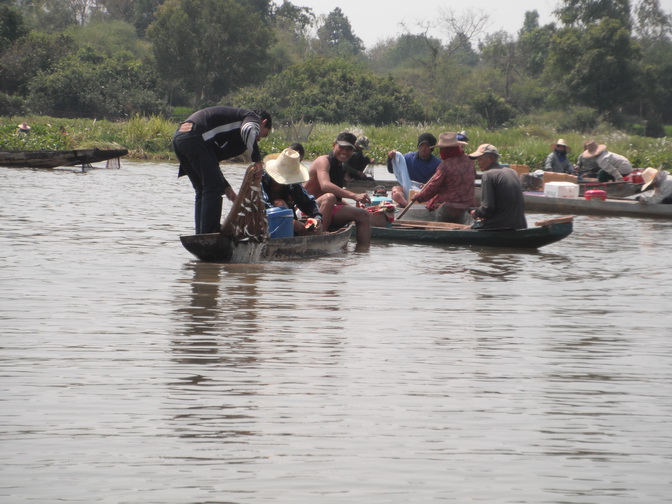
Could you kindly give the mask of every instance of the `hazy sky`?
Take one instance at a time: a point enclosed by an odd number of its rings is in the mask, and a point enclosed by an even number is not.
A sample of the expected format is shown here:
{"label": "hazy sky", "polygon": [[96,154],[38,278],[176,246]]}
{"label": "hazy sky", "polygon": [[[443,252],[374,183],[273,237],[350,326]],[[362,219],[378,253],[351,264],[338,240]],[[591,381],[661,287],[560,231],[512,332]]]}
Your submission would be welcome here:
{"label": "hazy sky", "polygon": [[[364,43],[368,50],[379,41],[395,37],[405,32],[398,24],[403,21],[412,33],[420,33],[417,21],[438,20],[443,9],[449,8],[458,15],[469,10],[482,11],[489,15],[489,23],[485,32],[490,33],[503,29],[514,35],[522,26],[525,12],[535,10],[540,14],[540,25],[558,21],[552,14],[558,4],[557,0],[467,0],[463,2],[453,2],[445,0],[400,1],[392,0],[339,0],[335,1],[319,0],[289,0],[296,6],[310,7],[316,15],[327,14],[338,6],[349,20],[354,32]],[[661,7],[668,13],[672,13],[672,0],[660,0]],[[437,31],[433,35],[445,40],[443,34]]]}

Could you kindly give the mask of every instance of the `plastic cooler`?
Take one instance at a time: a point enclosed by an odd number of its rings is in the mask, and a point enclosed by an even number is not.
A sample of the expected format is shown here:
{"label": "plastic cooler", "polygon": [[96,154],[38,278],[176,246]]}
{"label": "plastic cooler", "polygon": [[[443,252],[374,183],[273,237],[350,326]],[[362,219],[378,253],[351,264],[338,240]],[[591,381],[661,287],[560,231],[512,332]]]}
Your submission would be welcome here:
{"label": "plastic cooler", "polygon": [[544,193],[546,196],[560,198],[573,198],[578,197],[579,193],[579,185],[574,183],[568,182],[546,182],[544,185]]}
{"label": "plastic cooler", "polygon": [[584,196],[586,200],[593,200],[593,199],[605,201],[607,196],[607,195],[606,191],[602,190],[598,190],[596,189],[594,190],[589,190],[585,191]]}
{"label": "plastic cooler", "polygon": [[267,209],[266,212],[268,223],[269,231],[271,238],[278,238],[293,237],[293,229],[294,215],[292,210],[284,207],[272,207],[274,208]]}

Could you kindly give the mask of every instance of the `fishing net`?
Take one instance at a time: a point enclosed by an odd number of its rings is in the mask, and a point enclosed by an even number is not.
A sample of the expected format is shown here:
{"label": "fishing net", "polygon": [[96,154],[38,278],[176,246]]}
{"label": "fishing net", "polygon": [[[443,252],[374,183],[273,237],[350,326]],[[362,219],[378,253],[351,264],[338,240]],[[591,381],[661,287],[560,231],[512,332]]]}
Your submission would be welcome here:
{"label": "fishing net", "polygon": [[267,238],[268,230],[264,200],[262,194],[260,177],[255,176],[256,170],[255,165],[253,164],[248,167],[240,189],[231,209],[222,226],[220,234],[230,238],[237,242],[250,241],[260,242]]}

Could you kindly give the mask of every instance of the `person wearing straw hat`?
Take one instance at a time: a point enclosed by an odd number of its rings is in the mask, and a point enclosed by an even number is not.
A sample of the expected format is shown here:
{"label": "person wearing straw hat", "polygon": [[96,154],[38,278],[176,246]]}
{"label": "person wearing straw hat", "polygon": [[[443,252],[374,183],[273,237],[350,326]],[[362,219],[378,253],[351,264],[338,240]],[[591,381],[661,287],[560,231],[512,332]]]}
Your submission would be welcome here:
{"label": "person wearing straw hat", "polygon": [[502,167],[499,162],[499,152],[493,144],[481,144],[474,153],[468,155],[471,159],[476,159],[483,174],[481,182],[481,205],[470,213],[477,222],[472,227],[482,229],[523,229],[527,227],[523,194],[520,179],[516,171],[507,167]]}
{"label": "person wearing straw hat", "polygon": [[31,128],[24,120],[22,123],[17,126],[17,133],[30,133],[28,132],[32,129]]}
{"label": "person wearing straw hat", "polygon": [[575,168],[578,173],[579,178],[592,178],[596,179],[598,175],[600,169],[595,160],[595,158],[586,158],[583,156],[583,152],[590,143],[590,140],[585,140],[583,143],[583,149],[582,153],[578,155]]}
{"label": "person wearing straw hat", "polygon": [[309,179],[304,185],[305,189],[316,198],[322,214],[324,230],[328,231],[331,227],[338,228],[354,221],[356,225],[357,250],[366,251],[370,245],[371,223],[369,213],[365,208],[345,203],[343,199],[352,199],[359,205],[364,205],[372,201],[367,193],[356,193],[345,189],[345,174],[343,165],[352,155],[355,150],[356,137],[352,132],[341,131],[333,143],[331,153],[317,157],[309,167]]}
{"label": "person wearing straw hat", "polygon": [[372,180],[372,177],[368,176],[365,171],[369,165],[373,164],[376,161],[363,152],[369,148],[369,138],[361,134],[357,139],[355,145],[355,151],[348,161],[343,164],[344,169],[346,173],[346,177],[348,176],[355,180]]}
{"label": "person wearing straw hat", "polygon": [[458,133],[452,132],[440,133],[438,144],[431,147],[438,148],[442,161],[435,174],[420,191],[411,197],[412,202],[427,202],[426,209],[431,210],[437,210],[437,220],[456,223],[469,224],[473,222],[467,210],[474,207],[475,197],[475,175],[474,162],[463,152],[467,142],[458,140]]}
{"label": "person wearing straw hat", "polygon": [[[291,149],[285,149],[277,155],[269,155],[264,158],[265,172],[262,178],[262,194],[268,208],[275,207],[284,207],[292,209],[295,215],[294,230],[294,235],[305,235],[307,231],[322,232],[322,215],[315,199],[306,191],[302,185],[309,177],[307,168],[301,162],[301,156],[298,151]],[[296,219],[297,209],[309,217],[305,225]]]}
{"label": "person wearing straw hat", "polygon": [[649,167],[644,170],[642,174],[644,181],[641,191],[643,192],[653,188],[653,190],[645,194],[641,194],[635,198],[641,203],[646,204],[672,204],[672,178],[667,171],[660,169],[660,170]]}
{"label": "person wearing straw hat", "polygon": [[575,174],[574,166],[572,164],[569,160],[567,154],[572,150],[567,144],[564,139],[559,139],[557,142],[551,145],[551,152],[547,157],[545,161],[545,166],[544,170],[548,172],[567,173],[573,175]]}
{"label": "person wearing straw hat", "polygon": [[602,182],[621,181],[634,170],[628,159],[621,155],[613,153],[607,150],[606,145],[602,144],[597,144],[594,140],[590,140],[586,145],[582,156],[586,159],[594,158],[596,163],[600,169],[598,173],[598,181]]}

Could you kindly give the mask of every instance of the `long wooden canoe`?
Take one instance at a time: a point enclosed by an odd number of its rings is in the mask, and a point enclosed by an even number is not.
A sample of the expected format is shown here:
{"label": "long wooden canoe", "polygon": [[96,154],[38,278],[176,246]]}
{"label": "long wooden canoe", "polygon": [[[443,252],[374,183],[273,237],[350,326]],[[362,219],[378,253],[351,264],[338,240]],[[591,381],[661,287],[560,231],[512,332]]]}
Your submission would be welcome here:
{"label": "long wooden canoe", "polygon": [[128,149],[103,149],[93,148],[91,149],[61,150],[63,151],[49,150],[15,151],[0,151],[0,166],[9,167],[44,168],[49,169],[59,167],[73,166],[80,165],[85,166],[94,163],[122,157],[128,154]]}
{"label": "long wooden canoe", "polygon": [[352,223],[336,232],[317,235],[312,235],[278,238],[271,238],[260,241],[249,240],[237,242],[219,233],[180,236],[183,247],[200,260],[207,262],[238,263],[252,263],[266,261],[312,258],[330,255],[342,251],[346,246],[351,236],[354,226]]}
{"label": "long wooden canoe", "polygon": [[396,221],[387,227],[372,227],[372,239],[443,245],[536,249],[561,240],[572,234],[573,229],[573,217],[567,216],[537,222],[535,227],[518,230],[482,230],[472,229],[461,224],[441,223],[429,221]]}
{"label": "long wooden canoe", "polygon": [[583,198],[558,198],[545,196],[541,193],[533,193],[525,192],[524,196],[526,212],[557,213],[565,213],[602,216],[629,217],[649,217],[667,219],[672,218],[672,204],[643,204],[633,200],[619,200],[615,199],[597,200],[587,200]]}

